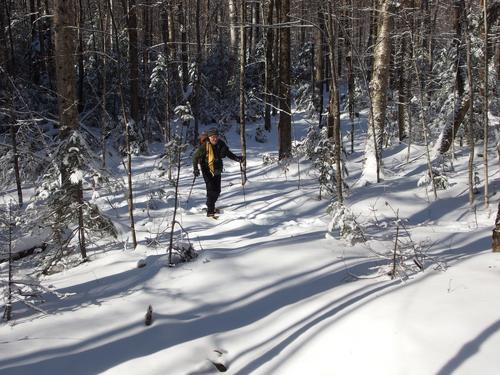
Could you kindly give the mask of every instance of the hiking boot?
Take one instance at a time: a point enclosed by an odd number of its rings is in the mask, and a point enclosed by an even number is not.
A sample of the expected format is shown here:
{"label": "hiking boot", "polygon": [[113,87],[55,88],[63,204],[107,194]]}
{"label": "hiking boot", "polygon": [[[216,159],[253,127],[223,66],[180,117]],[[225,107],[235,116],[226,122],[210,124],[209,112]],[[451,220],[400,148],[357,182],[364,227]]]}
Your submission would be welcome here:
{"label": "hiking boot", "polygon": [[207,217],[214,217],[215,216],[215,212],[207,211]]}

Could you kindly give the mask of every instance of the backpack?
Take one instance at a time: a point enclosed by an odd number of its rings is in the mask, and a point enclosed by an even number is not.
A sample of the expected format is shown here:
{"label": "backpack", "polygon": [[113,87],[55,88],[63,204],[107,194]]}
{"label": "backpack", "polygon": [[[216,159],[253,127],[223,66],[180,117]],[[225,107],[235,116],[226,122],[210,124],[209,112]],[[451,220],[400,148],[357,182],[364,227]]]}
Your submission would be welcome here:
{"label": "backpack", "polygon": [[199,136],[198,138],[200,146],[201,145],[203,145],[207,139],[208,137],[207,133],[206,132],[202,132]]}

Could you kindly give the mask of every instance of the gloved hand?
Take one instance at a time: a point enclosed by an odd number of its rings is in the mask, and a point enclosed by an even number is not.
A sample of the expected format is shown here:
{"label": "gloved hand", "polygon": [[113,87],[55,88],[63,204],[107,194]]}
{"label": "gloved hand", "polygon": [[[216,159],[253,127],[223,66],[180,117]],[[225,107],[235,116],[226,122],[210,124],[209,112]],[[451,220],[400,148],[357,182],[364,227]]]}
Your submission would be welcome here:
{"label": "gloved hand", "polygon": [[200,170],[197,168],[193,170],[193,173],[195,177],[198,177],[200,174]]}
{"label": "gloved hand", "polygon": [[239,156],[239,163],[243,163],[245,161],[245,157],[243,156]]}

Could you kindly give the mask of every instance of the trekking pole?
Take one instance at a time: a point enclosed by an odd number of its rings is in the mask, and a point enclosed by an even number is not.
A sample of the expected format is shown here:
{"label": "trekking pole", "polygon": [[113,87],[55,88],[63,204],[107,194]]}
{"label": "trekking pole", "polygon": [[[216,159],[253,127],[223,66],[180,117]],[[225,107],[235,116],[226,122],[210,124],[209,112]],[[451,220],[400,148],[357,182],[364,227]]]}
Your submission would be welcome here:
{"label": "trekking pole", "polygon": [[190,189],[187,200],[186,201],[186,207],[188,203],[193,189],[195,181],[197,176],[195,175],[194,175],[192,183]]}
{"label": "trekking pole", "polygon": [[244,186],[246,182],[246,174],[243,167],[243,162],[240,162],[240,166],[241,180],[243,192],[244,202],[246,204],[245,190],[245,186]]}

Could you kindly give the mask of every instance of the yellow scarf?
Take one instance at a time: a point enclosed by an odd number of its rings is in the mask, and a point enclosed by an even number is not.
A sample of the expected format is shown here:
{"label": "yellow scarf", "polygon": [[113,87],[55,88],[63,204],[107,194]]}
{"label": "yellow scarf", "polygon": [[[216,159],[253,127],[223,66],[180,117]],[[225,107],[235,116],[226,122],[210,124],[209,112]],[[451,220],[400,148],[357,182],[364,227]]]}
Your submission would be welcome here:
{"label": "yellow scarf", "polygon": [[215,157],[213,147],[211,143],[210,142],[206,142],[206,152],[209,169],[213,177],[215,174]]}

